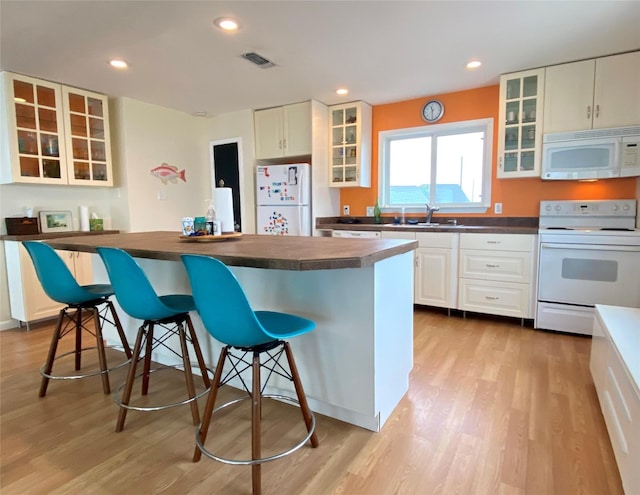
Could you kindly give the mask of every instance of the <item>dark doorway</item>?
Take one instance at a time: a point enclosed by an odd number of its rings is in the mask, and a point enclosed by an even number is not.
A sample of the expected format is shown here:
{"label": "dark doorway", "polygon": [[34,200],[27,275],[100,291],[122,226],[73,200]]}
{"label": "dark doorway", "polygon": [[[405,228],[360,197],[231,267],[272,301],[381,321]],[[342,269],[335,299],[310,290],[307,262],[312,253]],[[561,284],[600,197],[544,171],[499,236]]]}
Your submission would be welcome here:
{"label": "dark doorway", "polygon": [[214,182],[213,187],[228,187],[232,189],[235,231],[242,231],[242,225],[241,216],[240,169],[238,147],[238,140],[231,142],[215,142],[211,143],[212,149],[213,173]]}

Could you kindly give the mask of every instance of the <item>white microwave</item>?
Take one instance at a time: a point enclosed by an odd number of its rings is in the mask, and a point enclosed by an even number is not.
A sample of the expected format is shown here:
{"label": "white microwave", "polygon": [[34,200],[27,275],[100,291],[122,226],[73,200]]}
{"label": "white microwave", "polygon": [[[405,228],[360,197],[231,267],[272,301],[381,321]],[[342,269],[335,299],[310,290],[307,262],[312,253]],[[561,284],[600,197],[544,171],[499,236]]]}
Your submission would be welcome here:
{"label": "white microwave", "polygon": [[542,179],[555,180],[577,180],[640,176],[640,126],[547,134],[543,136],[542,170]]}

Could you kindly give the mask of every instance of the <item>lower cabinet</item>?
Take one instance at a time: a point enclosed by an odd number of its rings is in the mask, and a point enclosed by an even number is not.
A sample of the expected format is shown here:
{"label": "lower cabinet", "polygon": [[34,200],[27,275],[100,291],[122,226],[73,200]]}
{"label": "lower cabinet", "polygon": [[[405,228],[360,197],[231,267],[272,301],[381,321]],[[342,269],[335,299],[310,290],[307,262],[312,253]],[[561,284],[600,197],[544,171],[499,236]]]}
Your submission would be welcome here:
{"label": "lower cabinet", "polygon": [[523,234],[469,234],[461,233],[460,238],[460,264],[458,298],[458,309],[468,311],[523,318],[533,318],[535,307],[535,273],[537,244],[535,235]]}
{"label": "lower cabinet", "polygon": [[[4,241],[10,304],[12,318],[26,323],[37,320],[51,317],[57,315],[63,305],[51,300],[44,292],[38,279],[32,262],[26,250],[19,241]],[[67,251],[57,251],[68,267],[80,285],[92,284],[93,280],[91,254]]]}
{"label": "lower cabinet", "polygon": [[382,238],[388,238],[417,240],[419,245],[415,252],[414,303],[424,305],[446,308],[456,308],[457,299],[458,243],[459,235],[455,233],[392,232],[382,231]]}
{"label": "lower cabinet", "polygon": [[640,310],[632,308],[623,308],[597,305],[595,313],[590,362],[590,369],[613,450],[625,493],[630,494],[640,494],[640,472],[637,467],[640,456],[640,393],[637,373],[633,373],[637,358],[636,340],[631,329],[637,329],[640,324]]}

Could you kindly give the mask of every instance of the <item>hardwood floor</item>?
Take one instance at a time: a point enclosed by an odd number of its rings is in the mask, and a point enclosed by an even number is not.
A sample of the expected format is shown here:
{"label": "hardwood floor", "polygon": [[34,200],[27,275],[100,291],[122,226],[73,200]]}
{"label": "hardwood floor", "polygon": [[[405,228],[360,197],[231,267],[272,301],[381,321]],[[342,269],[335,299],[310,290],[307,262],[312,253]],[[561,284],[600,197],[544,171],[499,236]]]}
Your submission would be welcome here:
{"label": "hardwood floor", "polygon": [[[319,495],[330,494],[363,495],[412,494],[526,495],[623,494],[621,483],[589,370],[590,338],[541,332],[507,321],[476,317],[447,316],[435,311],[418,309],[415,313],[415,354],[410,389],[379,434],[318,415],[318,449],[305,447],[286,458],[262,465],[263,494]],[[153,413],[129,412],[123,433],[114,433],[118,407],[103,393],[98,377],[73,381],[51,381],[46,398],[38,399],[39,369],[46,355],[53,324],[46,323],[27,331],[17,329],[0,332],[0,462],[0,491],[2,495],[77,494],[251,494],[251,468],[224,465],[204,457],[198,464],[190,462],[194,446],[194,431],[188,406]],[[301,435],[302,421],[298,410],[288,405],[267,403],[263,411],[263,446],[276,448]],[[250,413],[248,407],[218,416],[212,424],[209,437],[216,446],[233,450],[233,455],[248,455],[251,434],[237,418]],[[151,379],[152,396],[162,398],[185,388],[178,372]],[[124,368],[111,373],[112,389],[124,380]],[[235,390],[223,389],[220,400],[237,395]]]}

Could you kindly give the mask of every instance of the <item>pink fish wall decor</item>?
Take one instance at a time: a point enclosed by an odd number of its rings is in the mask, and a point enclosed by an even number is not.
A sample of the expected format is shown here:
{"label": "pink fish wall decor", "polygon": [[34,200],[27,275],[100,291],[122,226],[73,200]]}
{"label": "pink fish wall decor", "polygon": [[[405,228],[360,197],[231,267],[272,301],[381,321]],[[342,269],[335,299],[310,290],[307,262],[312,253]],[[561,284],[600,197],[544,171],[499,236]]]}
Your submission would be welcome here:
{"label": "pink fish wall decor", "polygon": [[158,178],[165,184],[169,181],[175,184],[180,179],[186,182],[185,171],[184,169],[179,172],[178,167],[168,165],[167,163],[163,163],[159,166],[150,170],[151,175]]}

